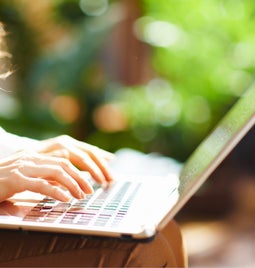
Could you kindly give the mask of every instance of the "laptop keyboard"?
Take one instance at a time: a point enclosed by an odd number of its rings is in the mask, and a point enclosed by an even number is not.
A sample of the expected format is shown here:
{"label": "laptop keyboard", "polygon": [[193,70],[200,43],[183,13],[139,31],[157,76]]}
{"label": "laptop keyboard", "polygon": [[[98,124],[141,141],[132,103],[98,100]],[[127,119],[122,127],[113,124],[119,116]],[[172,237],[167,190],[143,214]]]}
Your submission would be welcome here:
{"label": "laptop keyboard", "polygon": [[99,187],[95,192],[95,193],[86,197],[86,199],[80,200],[74,199],[69,202],[61,202],[51,198],[46,197],[41,201],[25,216],[23,220],[26,221],[53,223],[86,225],[91,226],[102,226],[117,227],[127,214],[136,194],[139,189],[141,184],[138,182],[125,182],[120,181],[114,183],[109,187],[104,189]]}

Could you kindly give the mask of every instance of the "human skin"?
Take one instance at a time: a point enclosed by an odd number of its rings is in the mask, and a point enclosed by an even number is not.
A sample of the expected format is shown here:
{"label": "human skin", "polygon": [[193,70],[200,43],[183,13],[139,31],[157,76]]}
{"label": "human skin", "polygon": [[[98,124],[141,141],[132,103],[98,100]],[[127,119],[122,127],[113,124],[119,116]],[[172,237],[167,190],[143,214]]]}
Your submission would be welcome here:
{"label": "human skin", "polygon": [[0,159],[0,202],[5,200],[17,193],[27,190],[49,196],[58,200],[67,202],[72,196],[79,199],[85,198],[87,194],[93,193],[93,189],[88,180],[88,175],[92,177],[98,184],[107,184],[113,180],[107,162],[113,158],[113,154],[94,146],[77,140],[69,136],[63,135],[55,138],[39,141],[36,148],[29,148],[22,150]]}

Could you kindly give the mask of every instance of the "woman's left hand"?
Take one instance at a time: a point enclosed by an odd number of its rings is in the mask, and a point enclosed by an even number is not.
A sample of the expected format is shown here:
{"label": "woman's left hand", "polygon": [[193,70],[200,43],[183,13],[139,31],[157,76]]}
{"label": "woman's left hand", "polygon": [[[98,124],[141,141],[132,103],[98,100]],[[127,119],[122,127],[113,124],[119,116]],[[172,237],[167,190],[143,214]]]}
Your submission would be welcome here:
{"label": "woman's left hand", "polygon": [[45,140],[40,142],[37,152],[57,157],[68,159],[71,163],[82,171],[86,171],[90,173],[91,177],[99,184],[106,184],[112,181],[113,177],[109,170],[107,162],[113,159],[114,155],[109,152],[92,145],[77,140],[71,137],[66,135],[62,135],[57,137]]}

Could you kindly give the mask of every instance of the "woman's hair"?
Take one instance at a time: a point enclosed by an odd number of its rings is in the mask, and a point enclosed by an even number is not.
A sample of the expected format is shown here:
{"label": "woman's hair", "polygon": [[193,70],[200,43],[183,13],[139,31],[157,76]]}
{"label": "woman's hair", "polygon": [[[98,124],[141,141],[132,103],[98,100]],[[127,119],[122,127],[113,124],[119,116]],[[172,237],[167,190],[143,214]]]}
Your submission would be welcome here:
{"label": "woman's hair", "polygon": [[0,79],[4,79],[8,77],[11,73],[11,71],[6,69],[6,60],[7,58],[11,58],[11,54],[6,51],[6,45],[5,41],[6,31],[5,31],[3,23],[0,22]]}

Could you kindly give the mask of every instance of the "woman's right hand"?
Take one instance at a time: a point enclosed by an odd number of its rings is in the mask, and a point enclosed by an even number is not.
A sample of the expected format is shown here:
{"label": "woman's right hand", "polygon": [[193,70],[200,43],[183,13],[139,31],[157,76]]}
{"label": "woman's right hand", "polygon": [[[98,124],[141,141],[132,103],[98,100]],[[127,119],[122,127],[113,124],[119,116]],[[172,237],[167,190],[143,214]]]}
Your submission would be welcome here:
{"label": "woman's right hand", "polygon": [[93,189],[87,179],[88,177],[88,172],[81,171],[74,166],[68,159],[30,151],[29,152],[23,151],[6,158],[2,158],[0,161],[0,202],[5,200],[17,193],[27,190],[49,196],[64,202],[70,200],[71,195],[77,199],[81,199],[85,198],[86,194],[90,194],[93,193]]}

